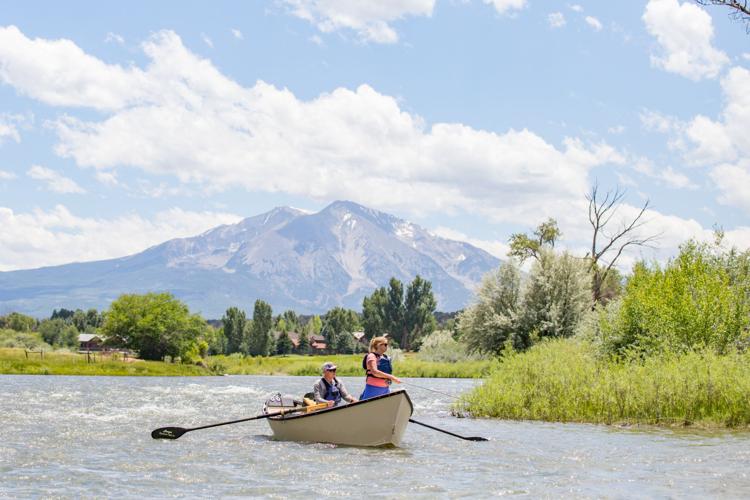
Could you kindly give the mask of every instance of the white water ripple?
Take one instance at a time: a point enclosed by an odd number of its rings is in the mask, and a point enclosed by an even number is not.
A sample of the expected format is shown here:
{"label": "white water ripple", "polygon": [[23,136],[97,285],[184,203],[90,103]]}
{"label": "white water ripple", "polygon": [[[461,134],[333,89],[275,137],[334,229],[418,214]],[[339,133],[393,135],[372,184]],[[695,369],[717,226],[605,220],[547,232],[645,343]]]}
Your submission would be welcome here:
{"label": "white water ripple", "polygon": [[[316,377],[261,377],[245,376],[198,378],[0,376],[0,498],[97,498],[101,497],[136,498],[256,497],[280,498],[315,497],[362,497],[366,489],[368,496],[387,498],[485,498],[489,496],[521,495],[533,497],[707,497],[740,498],[750,496],[750,434],[738,432],[705,432],[451,418],[451,399],[477,384],[477,380],[404,380],[415,406],[414,419],[463,435],[489,437],[489,442],[469,442],[414,425],[408,428],[401,448],[374,449],[273,441],[267,423],[261,420],[192,432],[175,441],[151,440],[150,430],[167,425],[191,427],[257,415],[266,396],[275,391],[298,396],[310,390]],[[342,378],[351,392],[358,395],[364,386],[361,378]]]}

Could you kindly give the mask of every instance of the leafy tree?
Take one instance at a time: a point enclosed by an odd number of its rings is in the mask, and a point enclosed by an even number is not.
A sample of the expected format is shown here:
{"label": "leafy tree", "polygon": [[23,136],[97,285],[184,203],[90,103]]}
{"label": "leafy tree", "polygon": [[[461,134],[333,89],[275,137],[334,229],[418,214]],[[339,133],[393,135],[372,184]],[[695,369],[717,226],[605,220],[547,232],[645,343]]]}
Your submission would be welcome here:
{"label": "leafy tree", "polygon": [[458,316],[458,328],[461,341],[465,342],[470,352],[489,353],[499,355],[508,341],[517,349],[523,349],[526,345],[526,341],[517,334],[519,312],[521,301],[521,282],[519,266],[513,258],[502,264],[497,270],[486,274],[478,291],[475,304],[469,307]]}
{"label": "leafy tree", "polygon": [[556,242],[562,235],[555,220],[550,217],[547,221],[541,224],[536,228],[531,236],[521,233],[516,233],[510,236],[510,247],[509,256],[517,258],[522,262],[529,258],[538,259],[543,249],[553,249]]}
{"label": "leafy tree", "polygon": [[561,256],[549,251],[540,253],[540,258],[534,263],[523,297],[522,312],[519,319],[518,333],[526,347],[530,346],[536,336],[540,338],[551,337],[569,337],[574,334],[579,323],[590,304],[590,278],[586,262],[565,252]]}
{"label": "leafy tree", "polygon": [[54,309],[50,319],[60,319],[67,320],[71,319],[74,314],[74,311],[63,308],[59,309],[61,310]]}
{"label": "leafy tree", "polygon": [[85,331],[89,331],[99,328],[103,323],[103,318],[101,314],[95,308],[91,308],[86,311],[85,326],[86,324]]}
{"label": "leafy tree", "polygon": [[352,354],[358,351],[358,347],[356,341],[351,332],[342,332],[338,335],[337,335],[334,343],[332,347],[332,351],[339,354]]}
{"label": "leafy tree", "polygon": [[387,331],[386,322],[386,311],[388,296],[385,287],[380,287],[370,296],[364,297],[363,302],[362,322],[365,335],[368,339],[381,335]]}
{"label": "leafy tree", "polygon": [[160,360],[167,356],[174,358],[186,356],[207,329],[207,324],[200,316],[190,313],[188,307],[168,293],[149,293],[144,295],[128,294],[122,295],[111,304],[104,324],[100,330],[107,338],[108,344],[138,351],[141,358],[151,360]]}
{"label": "leafy tree", "polygon": [[433,295],[430,282],[422,279],[418,274],[407,289],[404,306],[404,330],[400,340],[400,345],[402,349],[407,350],[411,349],[413,343],[418,343],[424,335],[428,335],[434,331],[436,323],[434,314],[437,303]]}
{"label": "leafy tree", "polygon": [[293,349],[293,344],[287,332],[282,330],[278,339],[276,343],[276,354],[283,355],[291,353]]}
{"label": "leafy tree", "polygon": [[284,321],[287,329],[286,330],[287,332],[296,331],[300,328],[300,321],[298,315],[292,310],[287,310],[281,315],[280,315],[279,319]]}
{"label": "leafy tree", "polygon": [[389,286],[387,292],[387,300],[385,306],[385,323],[386,331],[401,344],[401,339],[404,329],[404,317],[405,313],[403,301],[403,284],[393,276],[389,282]]}
{"label": "leafy tree", "polygon": [[289,329],[285,320],[283,317],[279,317],[278,321],[276,323],[275,329],[278,331],[284,332],[288,332],[290,330]]}
{"label": "leafy tree", "polygon": [[87,325],[87,316],[85,312],[80,309],[76,309],[73,315],[72,319],[72,323],[79,332],[85,332]]}
{"label": "leafy tree", "polygon": [[227,345],[227,341],[223,327],[217,328],[209,325],[204,338],[207,344],[206,353],[210,355],[225,354],[228,352]]}
{"label": "leafy tree", "polygon": [[392,339],[404,349],[410,349],[417,346],[421,337],[430,333],[435,329],[436,322],[434,316],[436,305],[436,301],[432,292],[431,283],[417,275],[408,288],[404,298],[403,285],[397,278],[391,278],[387,289],[383,287],[378,289],[370,296],[363,299],[363,321],[365,334],[368,338],[389,333]]}
{"label": "leafy tree", "polygon": [[267,303],[259,299],[255,301],[252,323],[248,340],[248,354],[255,356],[267,356],[273,351],[273,341],[272,332],[273,322],[272,307]]}
{"label": "leafy tree", "polygon": [[245,312],[236,307],[229,307],[222,318],[223,334],[226,339],[226,349],[223,353],[227,354],[241,352],[243,344],[245,340],[245,336],[247,321]]}
{"label": "leafy tree", "polygon": [[681,353],[696,348],[710,348],[721,355],[735,348],[745,348],[750,340],[750,252],[722,251],[717,254],[707,245],[689,242],[681,247],[680,254],[663,268],[657,264],[638,263],[627,283],[623,297],[613,310],[613,314],[600,315],[597,334],[606,352],[624,354],[630,351],[645,354],[665,351]]}
{"label": "leafy tree", "polygon": [[37,321],[35,318],[17,312],[13,312],[5,316],[0,318],[0,327],[8,328],[18,332],[28,332],[34,330],[37,325]]}
{"label": "leafy tree", "polygon": [[452,363],[479,358],[479,356],[470,354],[468,350],[468,346],[462,341],[458,341],[453,338],[452,332],[445,330],[437,330],[425,337],[419,349],[418,358],[422,360],[434,362]]}
{"label": "leafy tree", "polygon": [[300,332],[299,339],[299,345],[297,349],[297,354],[309,354],[311,351],[310,340],[307,331],[307,327]]}
{"label": "leafy tree", "polygon": [[359,329],[359,317],[355,311],[339,307],[335,307],[326,313],[323,319],[324,327],[323,325],[322,333],[331,352],[346,352],[351,353],[354,349],[354,342],[347,342],[348,339],[352,339],[351,333]]}
{"label": "leafy tree", "polygon": [[38,327],[39,332],[45,342],[53,346],[61,346],[73,348],[79,347],[78,338],[79,331],[72,325],[67,324],[64,320],[59,318],[52,320],[43,320]]}
{"label": "leafy tree", "polygon": [[314,315],[308,324],[310,325],[310,333],[314,335],[320,334],[323,324],[322,320],[319,315]]}

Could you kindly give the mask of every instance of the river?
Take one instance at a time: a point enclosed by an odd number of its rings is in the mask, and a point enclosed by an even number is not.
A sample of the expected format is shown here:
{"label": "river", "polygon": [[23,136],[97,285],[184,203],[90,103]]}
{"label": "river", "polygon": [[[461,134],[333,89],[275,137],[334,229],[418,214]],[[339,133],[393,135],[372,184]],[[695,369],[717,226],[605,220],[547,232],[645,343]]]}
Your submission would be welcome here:
{"label": "river", "polygon": [[[313,377],[251,376],[161,378],[42,376],[0,376],[0,498],[159,498],[240,497],[296,498],[305,496],[407,498],[484,498],[492,496],[637,498],[641,497],[746,498],[750,496],[750,433],[693,431],[589,425],[462,419],[449,416],[450,397],[407,385],[415,406],[414,419],[464,435],[488,437],[490,442],[465,441],[411,424],[400,448],[373,449],[274,441],[267,423],[260,420],[192,432],[175,441],[152,440],[150,430],[167,425],[190,427],[257,415],[266,396],[273,391],[299,395],[312,389]],[[471,388],[477,381],[450,379],[404,379],[408,383],[454,395]],[[362,390],[361,378],[342,378],[354,394]]]}

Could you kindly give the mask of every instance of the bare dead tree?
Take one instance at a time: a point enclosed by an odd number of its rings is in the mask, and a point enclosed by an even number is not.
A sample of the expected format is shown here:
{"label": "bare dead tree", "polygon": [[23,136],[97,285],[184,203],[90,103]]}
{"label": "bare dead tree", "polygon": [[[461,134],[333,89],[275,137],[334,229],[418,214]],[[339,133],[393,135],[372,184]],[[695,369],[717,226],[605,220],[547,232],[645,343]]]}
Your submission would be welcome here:
{"label": "bare dead tree", "polygon": [[733,10],[730,15],[733,19],[741,21],[746,24],[746,31],[750,34],[750,8],[748,5],[748,0],[696,0],[697,3],[701,5],[714,5],[725,6]]}
{"label": "bare dead tree", "polygon": [[644,236],[640,235],[640,230],[647,222],[643,217],[649,205],[649,199],[645,202],[636,216],[630,221],[622,221],[615,232],[610,232],[608,228],[622,203],[625,193],[618,188],[613,191],[607,191],[602,200],[598,188],[596,183],[586,197],[589,203],[588,210],[589,220],[593,230],[590,256],[590,267],[592,274],[592,293],[594,305],[602,301],[602,286],[625,249],[632,246],[648,247],[661,235],[655,234]]}

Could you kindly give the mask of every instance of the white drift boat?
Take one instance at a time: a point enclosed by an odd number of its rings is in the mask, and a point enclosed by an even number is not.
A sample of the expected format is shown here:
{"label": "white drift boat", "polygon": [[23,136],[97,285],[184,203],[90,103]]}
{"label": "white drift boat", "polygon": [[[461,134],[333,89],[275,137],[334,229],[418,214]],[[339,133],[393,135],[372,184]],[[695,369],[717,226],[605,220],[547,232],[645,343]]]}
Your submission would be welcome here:
{"label": "white drift boat", "polygon": [[406,391],[402,390],[346,405],[324,409],[308,413],[295,413],[267,418],[276,440],[318,442],[354,446],[370,446],[399,445],[413,411],[413,405]]}

